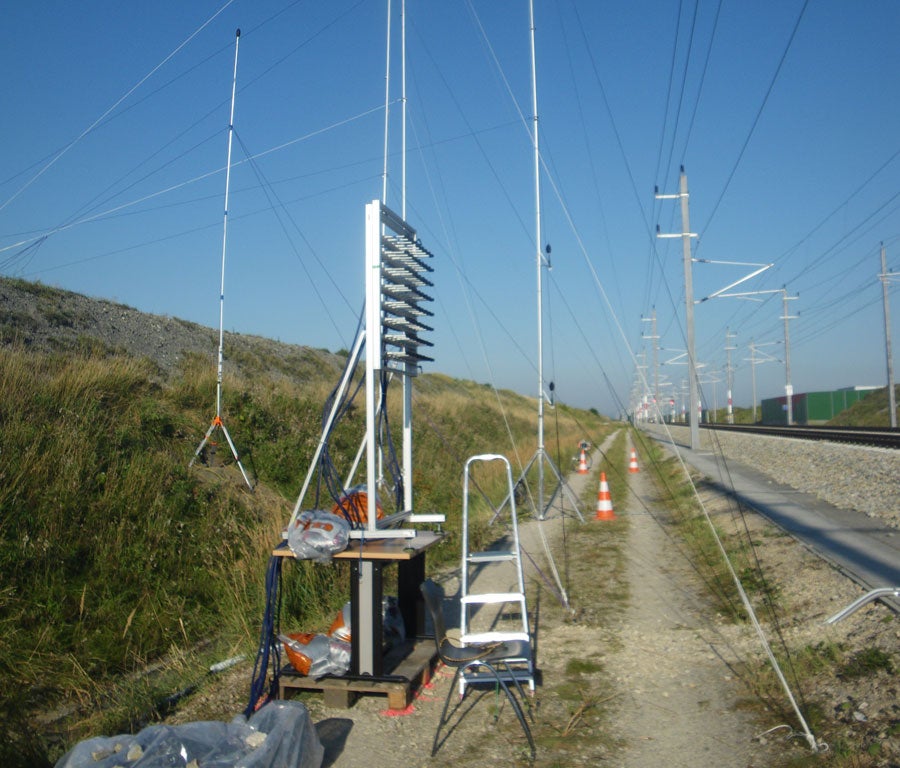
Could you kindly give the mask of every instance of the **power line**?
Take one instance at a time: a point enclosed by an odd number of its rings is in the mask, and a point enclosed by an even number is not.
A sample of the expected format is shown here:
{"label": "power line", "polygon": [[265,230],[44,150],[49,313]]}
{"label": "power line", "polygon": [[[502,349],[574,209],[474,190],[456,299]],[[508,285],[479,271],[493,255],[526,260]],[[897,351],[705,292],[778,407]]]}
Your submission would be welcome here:
{"label": "power line", "polygon": [[702,243],[703,235],[710,225],[731,183],[758,124],[786,59],[810,0],[804,0],[804,2],[766,92],[736,159],[717,200],[710,213],[704,226],[700,230],[700,242]]}

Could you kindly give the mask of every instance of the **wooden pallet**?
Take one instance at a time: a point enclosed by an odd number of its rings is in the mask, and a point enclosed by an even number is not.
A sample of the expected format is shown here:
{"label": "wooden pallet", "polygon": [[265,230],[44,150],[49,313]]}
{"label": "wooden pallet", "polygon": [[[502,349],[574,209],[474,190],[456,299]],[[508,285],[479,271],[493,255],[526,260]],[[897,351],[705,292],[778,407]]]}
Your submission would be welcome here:
{"label": "wooden pallet", "polygon": [[303,690],[323,692],[325,706],[336,708],[349,708],[359,695],[368,694],[387,695],[389,709],[402,710],[409,706],[417,690],[429,681],[437,659],[434,640],[428,639],[416,643],[410,642],[400,644],[389,651],[385,658],[385,679],[351,679],[338,677],[317,679],[298,674],[290,665],[281,670],[278,698],[286,699]]}

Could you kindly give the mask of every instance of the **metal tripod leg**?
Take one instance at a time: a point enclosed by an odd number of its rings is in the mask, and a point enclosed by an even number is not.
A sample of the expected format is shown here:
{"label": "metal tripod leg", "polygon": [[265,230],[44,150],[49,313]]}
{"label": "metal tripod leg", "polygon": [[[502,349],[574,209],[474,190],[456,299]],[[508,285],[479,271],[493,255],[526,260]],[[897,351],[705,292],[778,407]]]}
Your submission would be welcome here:
{"label": "metal tripod leg", "polygon": [[212,423],[208,429],[196,450],[194,456],[189,463],[190,468],[200,456],[203,450],[208,443],[211,435],[218,425],[217,422],[219,421],[218,416]]}
{"label": "metal tripod leg", "polygon": [[[546,506],[538,511],[538,518],[544,520],[546,510],[551,507],[561,488],[573,506],[580,522],[585,522],[580,510],[580,504],[552,460],[543,451],[537,450],[520,474],[516,483],[516,487],[523,481],[537,460],[546,461],[552,470],[557,480],[557,485],[550,497]],[[494,522],[502,510],[511,500],[508,494],[496,509],[491,519],[490,524]]]}
{"label": "metal tripod leg", "polygon": [[240,470],[242,475],[250,490],[253,491],[253,486],[246,471],[243,466],[235,446],[225,424],[219,416],[216,416],[212,422],[189,464],[192,467],[196,460],[200,455],[205,446],[209,443],[211,435],[217,428],[222,430],[236,463]]}
{"label": "metal tripod leg", "polygon": [[560,490],[562,490],[573,506],[580,522],[585,522],[580,510],[580,505],[568,484],[550,458],[546,457],[547,464],[549,465],[557,479],[557,485],[550,497],[546,505],[545,510],[550,508],[555,500]]}

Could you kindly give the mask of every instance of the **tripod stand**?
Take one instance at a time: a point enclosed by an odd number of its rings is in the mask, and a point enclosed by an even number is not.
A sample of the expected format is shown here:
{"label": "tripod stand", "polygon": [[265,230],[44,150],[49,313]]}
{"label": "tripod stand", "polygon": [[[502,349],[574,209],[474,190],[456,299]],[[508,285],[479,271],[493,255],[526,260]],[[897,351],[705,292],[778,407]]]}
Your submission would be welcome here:
{"label": "tripod stand", "polygon": [[[580,505],[578,500],[550,456],[546,452],[543,446],[539,446],[529,462],[523,470],[517,482],[517,487],[523,482],[534,464],[539,462],[539,488],[538,497],[534,505],[537,509],[539,520],[545,519],[547,513],[553,506],[558,495],[562,492],[572,505],[579,520],[585,522],[580,509]],[[556,486],[544,506],[543,501],[543,464],[547,465],[556,479]]]}
{"label": "tripod stand", "polygon": [[240,470],[242,475],[250,490],[253,491],[253,485],[248,475],[243,466],[233,441],[220,415],[218,404],[220,402],[221,382],[221,367],[219,383],[217,387],[217,413],[195,452],[194,456],[190,461],[189,466],[193,466],[197,459],[200,457],[207,445],[212,444],[211,437],[216,430],[221,430],[225,437],[236,463]]}
{"label": "tripod stand", "polygon": [[236,33],[234,68],[228,138],[222,249],[219,315],[219,337],[217,371],[216,414],[188,466],[192,466],[210,441],[211,436],[216,430],[221,429],[244,479],[252,492],[253,486],[241,462],[232,439],[222,419],[221,412],[221,402],[223,374],[224,318],[225,257],[226,251],[228,206],[235,100],[238,53],[240,33],[239,28]]}

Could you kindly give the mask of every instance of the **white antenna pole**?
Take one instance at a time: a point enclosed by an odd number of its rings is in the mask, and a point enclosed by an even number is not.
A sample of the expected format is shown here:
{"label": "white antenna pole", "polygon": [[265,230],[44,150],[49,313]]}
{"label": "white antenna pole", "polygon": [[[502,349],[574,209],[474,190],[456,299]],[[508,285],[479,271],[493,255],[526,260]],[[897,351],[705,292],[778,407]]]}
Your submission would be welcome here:
{"label": "white antenna pole", "polygon": [[537,281],[537,345],[538,367],[538,493],[537,500],[541,518],[543,517],[544,479],[543,455],[544,451],[544,399],[542,337],[542,274],[541,221],[540,166],[538,131],[538,116],[536,72],[535,32],[533,0],[529,0],[532,93],[535,214],[535,238]]}
{"label": "white antenna pole", "polygon": [[217,375],[216,416],[221,418],[221,395],[223,376],[224,314],[225,272],[228,211],[233,134],[238,56],[239,49],[240,28],[236,32],[234,65],[227,147],[226,176],[224,204],[221,267],[219,327],[219,337]]}
{"label": "white antenna pole", "polygon": [[[404,511],[413,511],[413,468],[412,451],[413,447],[412,410],[412,376],[402,376],[402,421],[403,443],[402,462]],[[407,141],[406,45],[406,0],[401,0],[401,137],[401,218],[406,221],[407,210],[406,203]]]}
{"label": "white antenna pole", "polygon": [[231,161],[232,151],[238,57],[239,49],[240,29],[237,29],[235,35],[235,50],[227,147],[226,178],[224,203],[219,314],[219,336],[217,364],[216,415],[188,466],[192,466],[210,440],[212,433],[218,429],[222,430],[234,458],[249,488],[253,491],[253,486],[241,462],[236,448],[221,416],[224,348],[224,306],[226,253]]}
{"label": "white antenna pole", "polygon": [[406,128],[406,114],[407,106],[406,81],[406,0],[401,0],[401,105],[402,109],[401,132],[401,217],[406,221]]}
{"label": "white antenna pole", "polygon": [[[535,29],[534,21],[533,0],[529,0],[533,126],[535,217],[535,240],[537,279],[537,311],[538,403],[538,424],[537,447],[534,454],[520,474],[519,482],[524,482],[537,461],[538,481],[537,498],[533,500],[540,520],[544,520],[546,511],[552,507],[557,495],[561,491],[571,502],[577,516],[583,522],[584,520],[580,510],[580,503],[551,459],[546,455],[544,443],[544,397],[542,298],[542,271],[544,258],[541,247],[540,161],[538,135],[537,91],[536,80]],[[544,497],[545,461],[559,482],[544,506]],[[512,502],[512,498],[508,498],[500,505],[500,509],[508,502]],[[550,383],[552,401],[553,383]],[[499,515],[499,509],[494,516]]]}
{"label": "white antenna pole", "polygon": [[[388,164],[389,152],[390,88],[391,36],[392,31],[391,26],[392,7],[391,0],[386,1],[386,40],[384,122],[382,187],[381,204],[387,205]],[[376,360],[381,360],[382,350],[380,346],[374,346],[369,343],[372,339],[371,334],[367,338],[366,348],[367,358],[371,355],[377,355]],[[383,455],[379,446],[373,443],[378,467],[376,474],[379,481],[383,477],[382,470]],[[371,498],[375,498],[376,481],[368,484],[368,493]],[[380,377],[375,385],[379,396],[375,399],[380,402],[380,397],[382,383]],[[376,436],[373,430],[367,432],[367,439],[375,442]],[[384,234],[384,226],[380,231]]]}
{"label": "white antenna pole", "polygon": [[385,83],[385,105],[384,132],[383,185],[381,203],[387,205],[387,200],[388,150],[389,122],[389,102],[390,80],[390,51],[391,29],[391,1],[387,0],[386,56]]}

